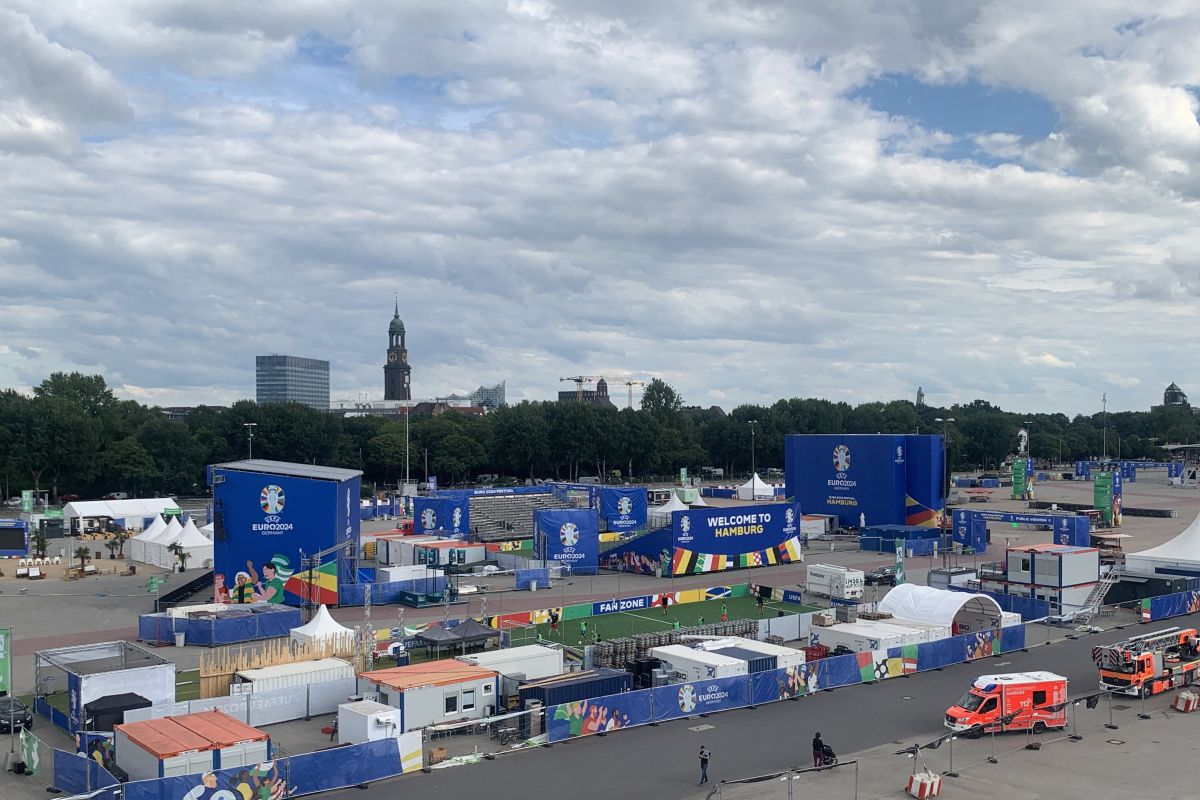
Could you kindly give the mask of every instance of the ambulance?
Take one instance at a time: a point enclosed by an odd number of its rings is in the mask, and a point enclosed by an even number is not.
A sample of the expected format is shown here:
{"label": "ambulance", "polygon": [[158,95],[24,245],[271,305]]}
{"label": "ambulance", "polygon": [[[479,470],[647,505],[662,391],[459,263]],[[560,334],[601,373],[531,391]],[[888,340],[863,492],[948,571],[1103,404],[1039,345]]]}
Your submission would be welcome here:
{"label": "ambulance", "polygon": [[957,704],[946,710],[944,723],[946,728],[976,736],[994,732],[1033,730],[1036,734],[1052,728],[1063,729],[1067,723],[1066,707],[1068,678],[1048,672],[1031,672],[980,676]]}

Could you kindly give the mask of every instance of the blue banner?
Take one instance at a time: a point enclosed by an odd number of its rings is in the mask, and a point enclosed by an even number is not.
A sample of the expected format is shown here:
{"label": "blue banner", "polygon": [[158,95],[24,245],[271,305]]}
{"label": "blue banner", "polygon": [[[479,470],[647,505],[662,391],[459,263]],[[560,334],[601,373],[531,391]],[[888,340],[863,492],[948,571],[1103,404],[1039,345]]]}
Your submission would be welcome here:
{"label": "blue banner", "polygon": [[54,748],[53,753],[53,785],[74,795],[118,785],[118,781],[99,763],[76,753],[71,753]]}
{"label": "blue banner", "polygon": [[745,707],[750,704],[750,680],[748,675],[744,675],[675,685],[652,689],[653,716],[656,722]]}
{"label": "blue banner", "polygon": [[751,704],[759,705],[802,696],[810,692],[808,681],[811,664],[765,671],[751,675]]}
{"label": "blue banner", "polygon": [[414,497],[414,532],[418,534],[444,534],[450,538],[465,537],[470,530],[470,498],[467,494],[446,492],[433,497]]}
{"label": "blue banner", "polygon": [[[808,665],[810,669],[816,671],[809,679],[809,685],[815,689],[826,689],[862,683],[862,665],[859,659],[859,654],[849,654],[840,656],[833,656],[821,659]],[[871,662],[868,654],[867,662]]]}
{"label": "blue banner", "polygon": [[645,487],[604,487],[600,493],[601,516],[606,520],[608,531],[624,532],[645,529],[647,522],[647,493]]}
{"label": "blue banner", "polygon": [[0,556],[23,557],[29,555],[29,525],[25,520],[17,519],[0,519]]}
{"label": "blue banner", "polygon": [[590,509],[538,509],[533,512],[535,558],[556,562],[569,567],[573,574],[597,574],[599,562],[599,528],[596,513]]}
{"label": "blue banner", "polygon": [[1054,529],[1054,540],[1055,544],[1083,547],[1091,547],[1090,520],[1085,516],[1074,516],[1070,517],[1061,517],[1056,521]]}
{"label": "blue banner", "polygon": [[1092,476],[1092,463],[1080,461],[1075,463],[1075,478],[1081,480],[1091,480]]}
{"label": "blue banner", "polygon": [[1165,595],[1152,598],[1150,602],[1150,620],[1157,620],[1196,612],[1200,611],[1200,591],[1186,591],[1179,593]]}
{"label": "blue banner", "polygon": [[785,503],[744,506],[702,508],[672,513],[672,533],[674,546],[694,553],[730,556],[767,551],[797,536],[799,531],[799,505]]}
{"label": "blue banner", "polygon": [[651,690],[639,690],[553,706],[546,709],[548,740],[554,742],[647,724],[653,721],[651,714]]}

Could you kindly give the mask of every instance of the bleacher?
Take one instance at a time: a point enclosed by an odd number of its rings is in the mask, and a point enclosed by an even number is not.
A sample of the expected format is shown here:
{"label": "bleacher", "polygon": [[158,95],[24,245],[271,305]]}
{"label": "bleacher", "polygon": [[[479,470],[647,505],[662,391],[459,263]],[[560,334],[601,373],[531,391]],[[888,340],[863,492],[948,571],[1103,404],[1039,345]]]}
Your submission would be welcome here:
{"label": "bleacher", "polygon": [[470,516],[473,540],[486,542],[533,539],[533,510],[544,508],[572,508],[571,504],[560,500],[551,493],[536,494],[474,496],[470,500]]}

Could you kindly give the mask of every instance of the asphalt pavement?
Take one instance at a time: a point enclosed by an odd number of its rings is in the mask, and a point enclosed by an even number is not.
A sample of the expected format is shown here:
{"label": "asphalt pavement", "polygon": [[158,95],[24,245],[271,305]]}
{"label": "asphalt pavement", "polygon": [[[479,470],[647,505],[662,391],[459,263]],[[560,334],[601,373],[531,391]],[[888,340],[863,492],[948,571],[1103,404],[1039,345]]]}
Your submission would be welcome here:
{"label": "asphalt pavement", "polygon": [[[333,792],[330,797],[347,800],[420,792],[423,796],[525,800],[539,794],[561,792],[575,800],[611,800],[615,797],[650,797],[660,800],[693,797],[696,791],[697,753],[702,744],[713,750],[710,778],[743,777],[810,763],[809,742],[817,730],[838,753],[852,753],[889,744],[910,745],[939,727],[943,711],[957,700],[979,674],[1047,669],[1070,678],[1072,696],[1096,689],[1097,677],[1090,653],[1093,646],[1169,626],[1197,626],[1200,613],[1145,626],[1141,625],[1044,644],[1044,629],[1034,625],[1029,632],[1030,649],[875,684],[846,687],[790,701],[632,729],[502,756],[495,760],[412,775],[371,785],[368,789]],[[1054,629],[1053,636],[1062,637],[1069,631]],[[1127,707],[1139,702],[1130,698]]]}

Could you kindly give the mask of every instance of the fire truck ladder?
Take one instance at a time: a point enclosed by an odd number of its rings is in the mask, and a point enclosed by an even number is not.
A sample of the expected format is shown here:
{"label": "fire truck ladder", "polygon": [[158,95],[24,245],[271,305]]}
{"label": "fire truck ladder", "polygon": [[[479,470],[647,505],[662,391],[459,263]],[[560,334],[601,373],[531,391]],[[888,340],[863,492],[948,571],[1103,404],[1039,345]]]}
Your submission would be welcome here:
{"label": "fire truck ladder", "polygon": [[1076,620],[1083,625],[1089,625],[1093,617],[1097,615],[1104,600],[1109,591],[1120,579],[1120,571],[1116,566],[1112,566],[1109,570],[1098,582],[1084,602],[1082,611],[1076,614]]}
{"label": "fire truck ladder", "polygon": [[[1127,651],[1135,653],[1155,652],[1179,643],[1180,634],[1184,629],[1177,626],[1163,630],[1132,637],[1109,645],[1098,646],[1093,648],[1093,660],[1099,665],[1103,659],[1104,652],[1118,653]],[[1120,663],[1118,658],[1111,663]]]}

